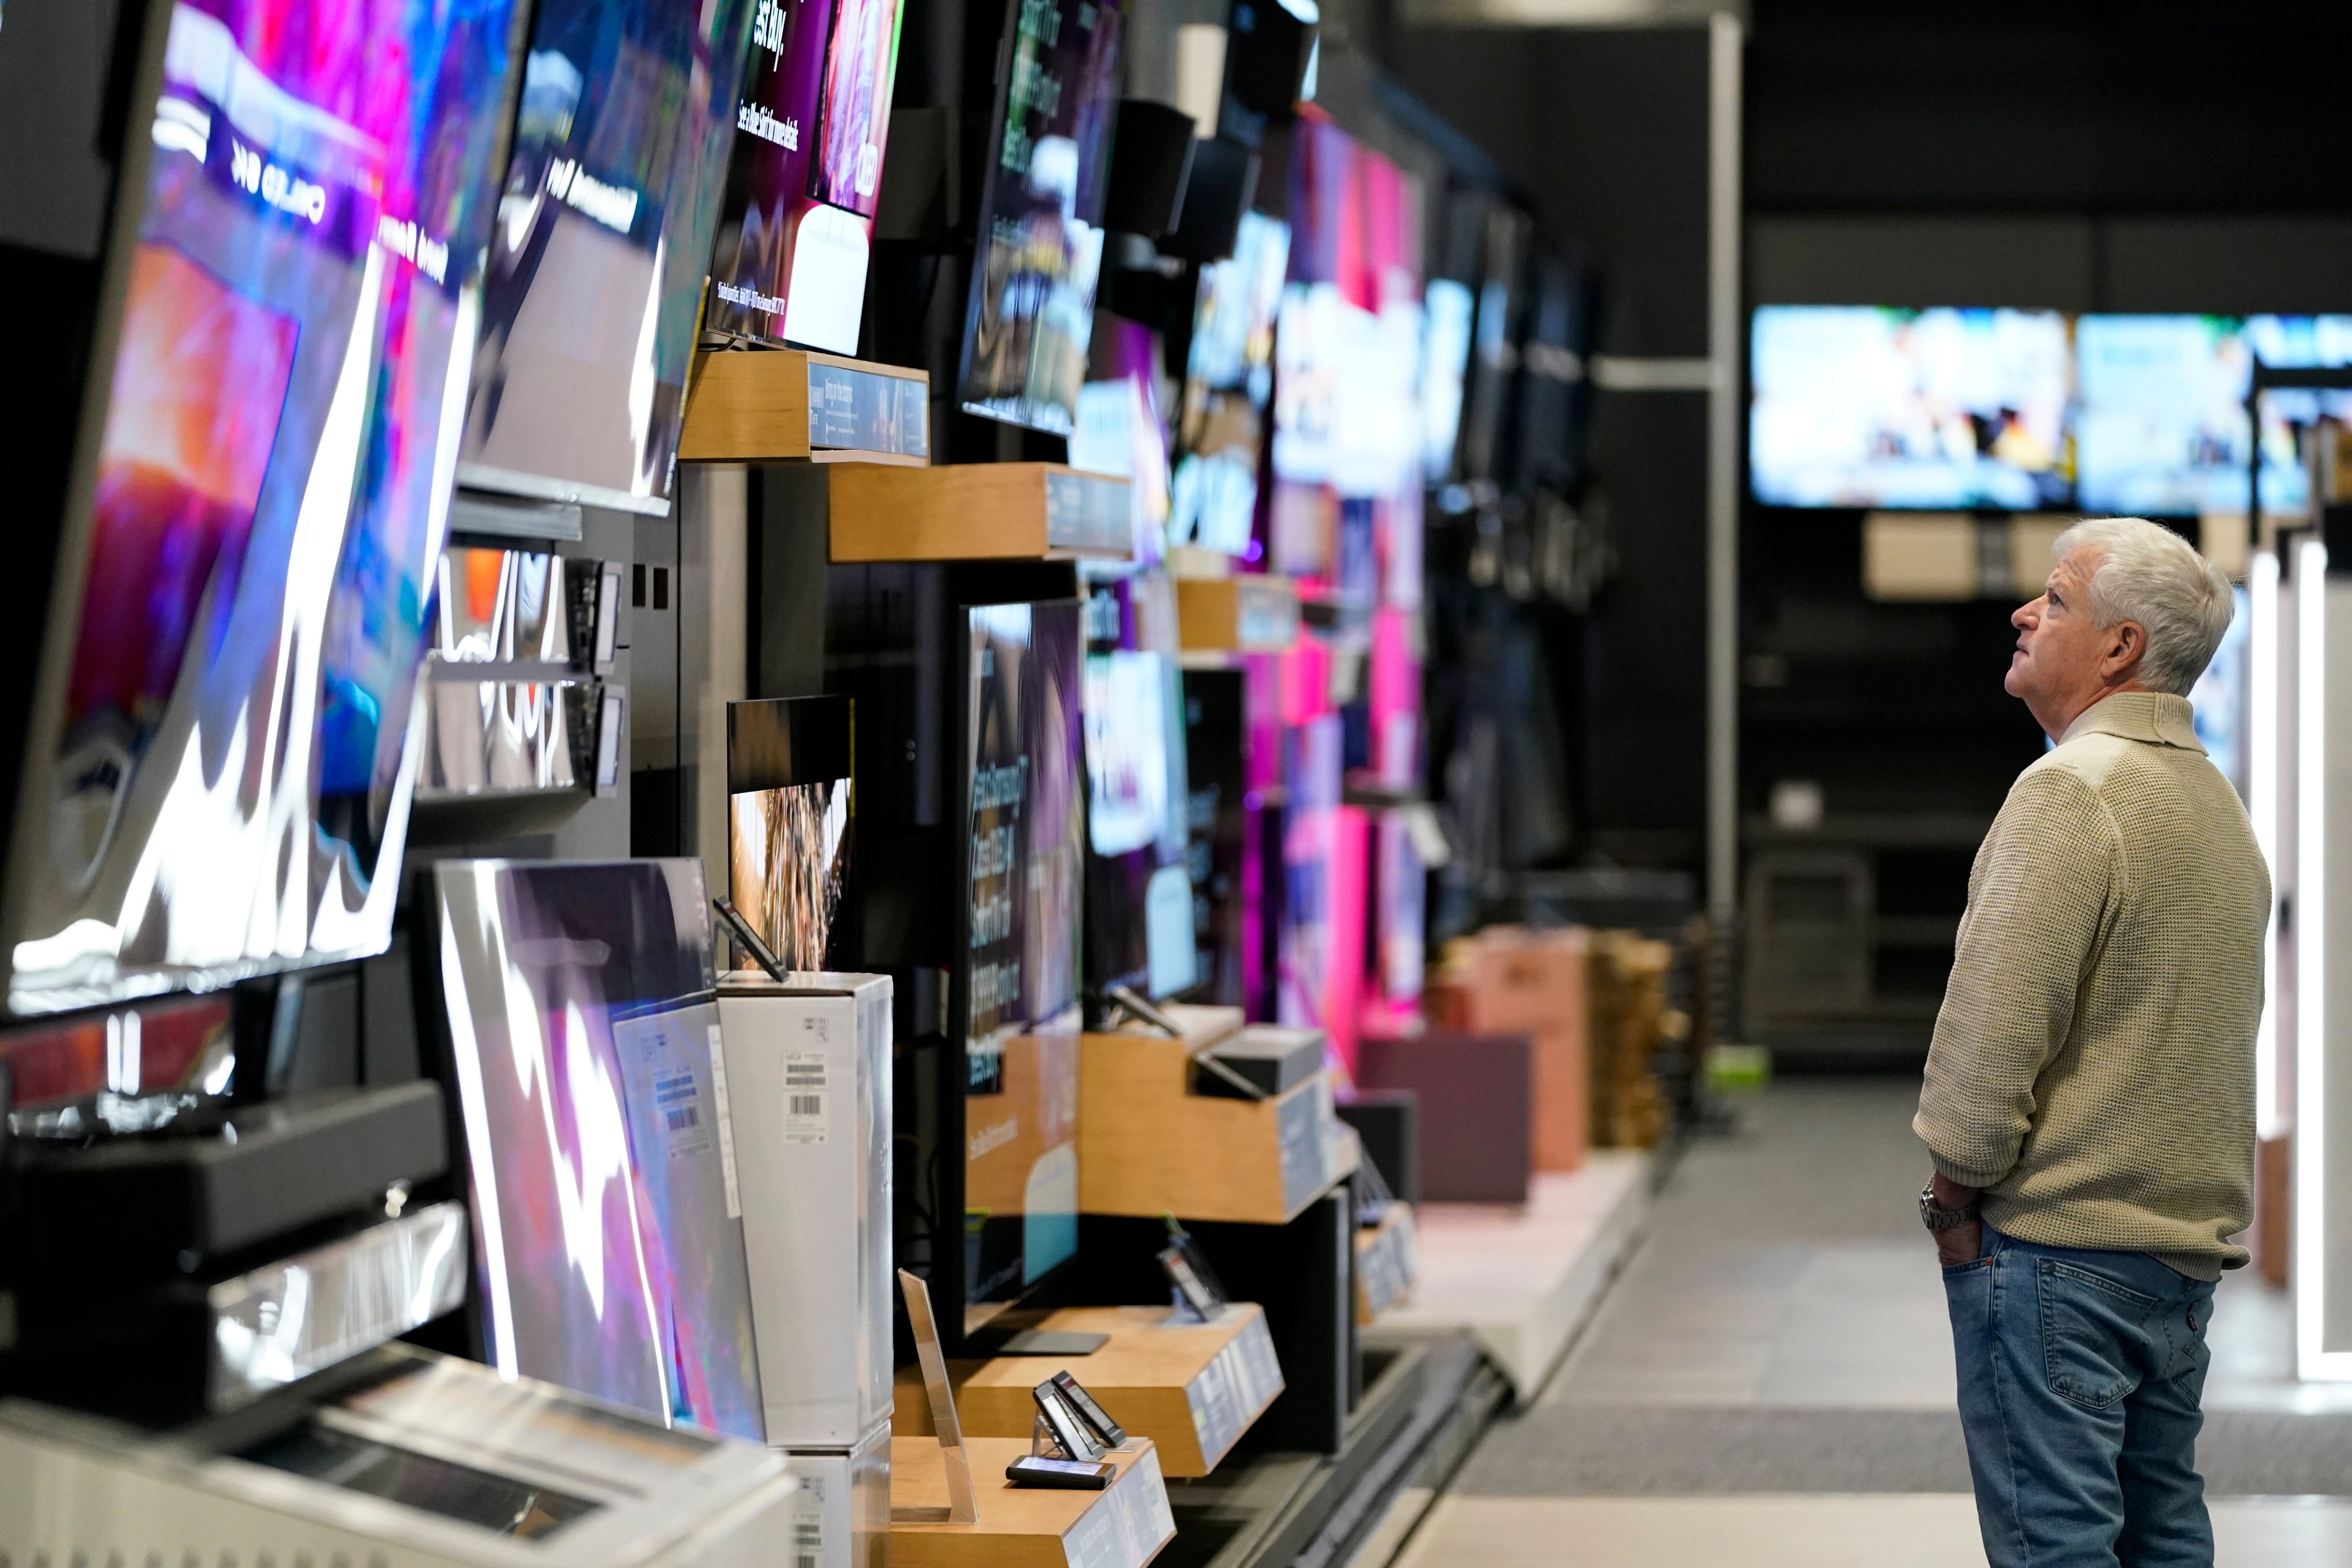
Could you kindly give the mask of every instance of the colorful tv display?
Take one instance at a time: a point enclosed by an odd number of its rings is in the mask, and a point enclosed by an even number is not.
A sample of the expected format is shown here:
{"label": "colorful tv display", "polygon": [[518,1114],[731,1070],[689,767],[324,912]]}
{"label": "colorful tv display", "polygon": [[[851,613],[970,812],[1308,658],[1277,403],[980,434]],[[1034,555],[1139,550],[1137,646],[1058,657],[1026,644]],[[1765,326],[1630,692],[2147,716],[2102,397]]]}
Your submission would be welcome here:
{"label": "colorful tv display", "polygon": [[1290,230],[1284,221],[1250,211],[1241,218],[1234,256],[1202,268],[1185,381],[1168,530],[1171,543],[1188,543],[1234,555],[1247,554],[1255,528],[1267,414],[1273,395],[1276,326],[1289,258]]}
{"label": "colorful tv display", "polygon": [[381,951],[388,941],[422,734],[414,693],[446,525],[449,471],[481,294],[495,160],[512,101],[518,21],[514,0],[310,5],[285,0],[183,0],[156,17],[166,27],[160,95],[131,111],[147,172],[125,227],[129,278],[103,411],[81,437],[89,512],[70,519],[31,737],[9,893],[12,1009],[41,1012]]}
{"label": "colorful tv display", "polygon": [[852,700],[842,696],[733,701],[728,704],[730,898],[778,959],[793,972],[852,968],[853,933],[845,914],[853,847]]}
{"label": "colorful tv display", "polygon": [[1753,495],[1762,504],[1790,507],[1996,508],[2027,510],[2065,506],[2074,495],[2066,435],[2071,372],[2067,318],[2055,311],[1942,309],[1917,310],[1863,307],[1766,306],[1755,310],[1752,322],[1749,462]]}
{"label": "colorful tv display", "polygon": [[[2075,324],[2079,505],[2090,511],[2142,515],[2178,515],[2244,510],[2248,500],[2247,396],[2254,358],[2279,368],[2352,364],[2352,317],[2094,315],[2079,317]],[[2285,390],[2264,395],[2262,430],[2262,501],[2266,510],[2299,511],[2308,504],[2306,478],[2292,427],[2326,413],[2352,414],[2352,398],[2341,393]]]}
{"label": "colorful tv display", "polygon": [[541,0],[533,24],[513,145],[499,205],[481,333],[465,423],[459,482],[480,489],[665,515],[729,153],[737,134],[738,87],[749,46],[756,0]]}
{"label": "colorful tv display", "polygon": [[961,406],[974,414],[1067,437],[1073,429],[1086,370],[1102,247],[1103,188],[1109,160],[1108,134],[1120,85],[1121,9],[1095,0],[1010,0],[959,377]]}
{"label": "colorful tv display", "polygon": [[463,1130],[484,1357],[504,1374],[540,1378],[673,1423],[687,1422],[757,1443],[765,1437],[733,1154],[712,1061],[719,1024],[701,863],[685,859],[602,862],[444,861],[435,868],[432,952],[446,1009],[451,1087]]}
{"label": "colorful tv display", "polygon": [[965,614],[967,963],[961,981],[965,1066],[964,1272],[966,1328],[976,1328],[1028,1290],[1076,1250],[1079,947],[1087,827],[1082,720],[1082,608],[1076,600],[974,606]]}
{"label": "colorful tv display", "polygon": [[759,0],[736,110],[734,142],[713,259],[705,328],[742,339],[793,343],[848,355],[857,345],[901,23],[899,0]]}

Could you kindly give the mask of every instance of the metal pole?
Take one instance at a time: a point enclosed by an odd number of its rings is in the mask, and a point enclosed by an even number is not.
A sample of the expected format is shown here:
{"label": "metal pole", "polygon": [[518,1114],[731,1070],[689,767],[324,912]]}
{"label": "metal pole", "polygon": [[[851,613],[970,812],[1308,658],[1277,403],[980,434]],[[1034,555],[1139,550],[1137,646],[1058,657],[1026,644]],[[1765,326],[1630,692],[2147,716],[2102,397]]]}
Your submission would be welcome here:
{"label": "metal pole", "polygon": [[1707,908],[1718,929],[1725,929],[1738,906],[1738,525],[1742,73],[1743,26],[1738,18],[1718,13],[1710,19],[1708,392],[1706,723],[1707,745]]}

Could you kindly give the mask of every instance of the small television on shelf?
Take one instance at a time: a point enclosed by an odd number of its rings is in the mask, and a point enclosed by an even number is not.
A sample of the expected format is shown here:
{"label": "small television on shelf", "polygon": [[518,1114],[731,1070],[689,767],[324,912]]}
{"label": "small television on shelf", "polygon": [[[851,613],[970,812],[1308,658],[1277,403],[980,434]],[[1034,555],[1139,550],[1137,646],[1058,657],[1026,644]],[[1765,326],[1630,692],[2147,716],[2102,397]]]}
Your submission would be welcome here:
{"label": "small television on shelf", "polygon": [[759,1443],[765,1437],[740,1206],[714,1052],[719,1035],[707,902],[699,861],[640,859],[611,862],[442,861],[422,887],[421,989],[458,1131],[477,1275],[474,1320],[481,1358],[509,1377],[535,1377],[674,1423],[686,1422]]}
{"label": "small television on shelf", "polygon": [[707,330],[740,339],[793,344],[848,355],[857,347],[902,17],[900,0],[760,0],[735,108],[733,138],[704,322]]}
{"label": "small television on shelf", "polygon": [[852,700],[845,697],[731,701],[728,705],[729,897],[768,949],[790,972],[844,971],[856,967],[856,919],[851,906],[854,812]]}
{"label": "small television on shelf", "polygon": [[2071,375],[2067,319],[2057,311],[1996,309],[1898,310],[1870,307],[1770,305],[1756,309],[1751,325],[1749,466],[1753,495],[1764,505],[1811,508],[1996,508],[2024,510],[2063,509],[2074,501],[2066,426]]}
{"label": "small television on shelf", "polygon": [[377,952],[387,945],[422,745],[416,689],[447,519],[454,400],[462,396],[492,218],[495,166],[520,66],[518,4],[487,0],[449,15],[422,5],[367,7],[320,34],[293,0],[213,0],[125,9],[125,32],[143,41],[155,90],[125,107],[122,206],[96,339],[111,355],[94,364],[60,530],[46,639],[32,684],[4,909],[12,1012],[42,1013]]}
{"label": "small television on shelf", "polygon": [[738,134],[738,93],[758,0],[541,0],[531,29],[520,103],[498,211],[457,479],[468,488],[662,515],[667,513],[687,388],[730,147]]}
{"label": "small television on shelf", "polygon": [[954,1182],[961,1247],[944,1233],[934,1237],[934,1288],[943,1261],[960,1279],[960,1324],[967,1340],[1030,1296],[1076,1252],[1080,942],[1087,838],[1086,763],[1082,733],[1082,605],[1076,600],[977,605],[965,610],[959,661],[962,680],[963,939],[950,995],[961,1048],[949,1057],[963,1124],[946,1153],[960,1163]]}
{"label": "small television on shelf", "polygon": [[1088,0],[1008,0],[958,380],[960,406],[973,414],[1062,436],[1072,432],[1085,374],[1103,244],[1102,220],[1111,123],[1119,94],[1123,16],[1118,5]]}
{"label": "small television on shelf", "polygon": [[[2088,314],[2075,321],[2078,501],[2086,511],[2136,515],[2179,515],[2244,510],[2248,500],[2248,428],[2245,403],[2255,357],[2271,366],[2299,368],[2352,364],[2352,317]],[[2266,510],[2301,511],[2307,504],[2307,480],[2292,430],[2323,414],[2352,412],[2352,396],[2336,392],[2289,389],[2266,393],[2262,408],[2262,501]]]}

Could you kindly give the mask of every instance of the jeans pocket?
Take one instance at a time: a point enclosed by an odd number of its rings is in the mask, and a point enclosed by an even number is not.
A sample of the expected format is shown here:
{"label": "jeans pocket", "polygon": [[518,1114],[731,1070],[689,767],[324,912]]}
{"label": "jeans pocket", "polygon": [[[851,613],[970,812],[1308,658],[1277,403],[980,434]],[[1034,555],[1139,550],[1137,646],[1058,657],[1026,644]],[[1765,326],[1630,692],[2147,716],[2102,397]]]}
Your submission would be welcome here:
{"label": "jeans pocket", "polygon": [[2036,1259],[2036,1287],[2047,1383],[2051,1393],[2090,1409],[2107,1409],[2138,1385],[2150,1321],[2163,1305],[2158,1298],[2134,1290],[2093,1270],[2047,1258]]}

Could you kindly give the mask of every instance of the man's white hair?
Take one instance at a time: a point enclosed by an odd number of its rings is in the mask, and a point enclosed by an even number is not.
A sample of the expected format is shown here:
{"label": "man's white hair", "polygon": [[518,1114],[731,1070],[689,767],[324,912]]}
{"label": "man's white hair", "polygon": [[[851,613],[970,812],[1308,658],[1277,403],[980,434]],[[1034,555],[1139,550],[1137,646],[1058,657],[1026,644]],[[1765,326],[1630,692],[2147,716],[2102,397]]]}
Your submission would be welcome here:
{"label": "man's white hair", "polygon": [[2185,696],[2203,672],[2230,626],[2236,607],[2229,577],[2174,531],[2143,518],[2085,519],[2063,531],[2053,543],[2053,559],[2062,560],[2079,546],[2094,546],[2100,553],[2089,577],[2087,606],[2102,629],[2126,621],[2137,623],[2146,632],[2147,643],[2140,668],[2140,681],[2152,689]]}

